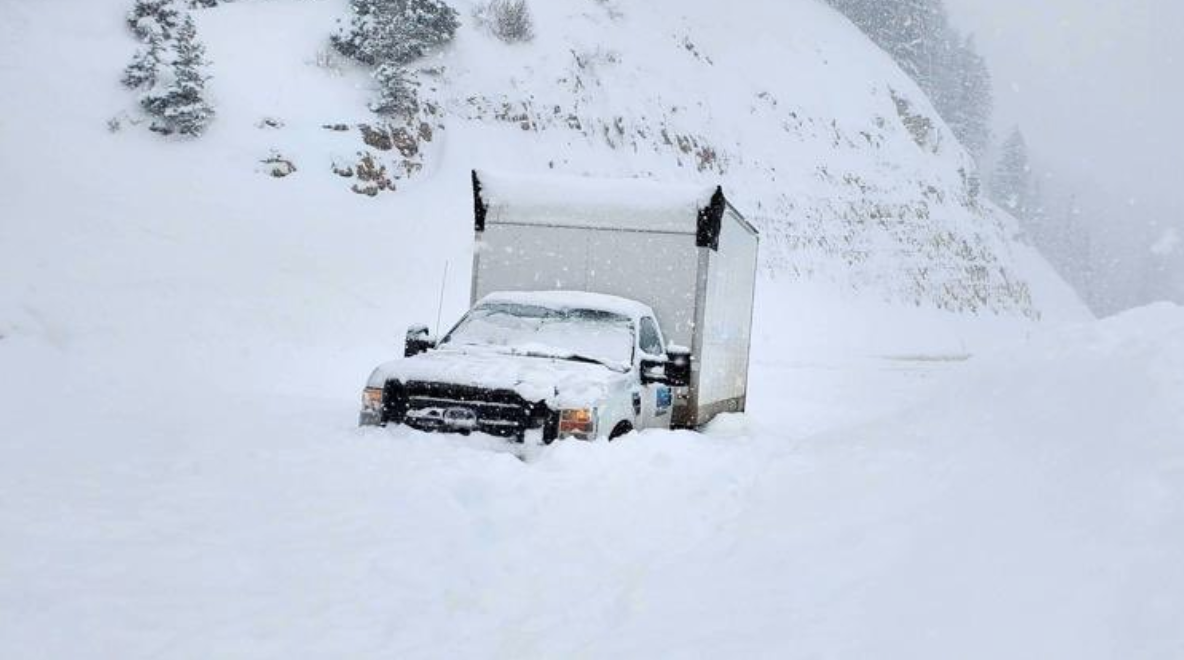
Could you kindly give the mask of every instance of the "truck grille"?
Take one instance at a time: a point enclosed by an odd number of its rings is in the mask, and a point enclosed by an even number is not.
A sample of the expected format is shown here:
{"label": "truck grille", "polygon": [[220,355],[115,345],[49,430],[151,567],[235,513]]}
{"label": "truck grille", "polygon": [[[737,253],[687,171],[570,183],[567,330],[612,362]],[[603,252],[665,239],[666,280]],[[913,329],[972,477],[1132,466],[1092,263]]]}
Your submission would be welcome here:
{"label": "truck grille", "polygon": [[546,406],[528,402],[515,392],[507,390],[496,390],[452,384],[413,381],[403,384],[393,381],[387,384],[384,398],[387,421],[405,424],[421,430],[465,433],[475,431],[503,437],[521,437],[528,428],[550,427],[549,421],[552,416]]}

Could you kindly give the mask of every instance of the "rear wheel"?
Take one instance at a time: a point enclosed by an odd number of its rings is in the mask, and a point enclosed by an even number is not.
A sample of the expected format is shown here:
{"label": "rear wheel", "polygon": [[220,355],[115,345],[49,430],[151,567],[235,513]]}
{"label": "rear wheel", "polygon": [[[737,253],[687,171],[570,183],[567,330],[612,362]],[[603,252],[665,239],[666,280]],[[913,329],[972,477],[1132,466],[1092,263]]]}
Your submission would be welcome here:
{"label": "rear wheel", "polygon": [[614,441],[623,436],[633,431],[634,429],[631,423],[623,421],[618,424],[609,435],[609,442]]}

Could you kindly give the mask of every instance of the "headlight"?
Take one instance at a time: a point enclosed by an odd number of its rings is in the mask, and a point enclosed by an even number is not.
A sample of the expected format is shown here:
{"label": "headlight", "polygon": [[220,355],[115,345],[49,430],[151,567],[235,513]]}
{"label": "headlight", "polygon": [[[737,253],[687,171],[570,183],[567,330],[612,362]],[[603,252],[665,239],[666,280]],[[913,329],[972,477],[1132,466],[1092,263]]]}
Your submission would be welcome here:
{"label": "headlight", "polygon": [[364,410],[373,411],[381,410],[383,403],[383,388],[368,387],[364,389],[362,396],[362,406]]}
{"label": "headlight", "polygon": [[559,433],[559,438],[574,437],[587,440],[593,439],[596,434],[596,415],[594,409],[584,408],[562,410],[560,414]]}

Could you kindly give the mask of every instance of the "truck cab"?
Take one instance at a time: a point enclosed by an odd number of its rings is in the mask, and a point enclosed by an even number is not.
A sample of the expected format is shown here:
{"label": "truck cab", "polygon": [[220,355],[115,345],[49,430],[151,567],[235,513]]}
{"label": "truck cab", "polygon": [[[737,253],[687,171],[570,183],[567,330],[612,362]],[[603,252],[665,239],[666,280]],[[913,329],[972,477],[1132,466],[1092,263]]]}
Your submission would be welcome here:
{"label": "truck cab", "polygon": [[610,295],[571,291],[499,292],[485,296],[446,334],[436,342],[422,326],[410,328],[405,341],[404,358],[381,365],[371,374],[362,398],[361,425],[402,424],[428,432],[483,433],[522,441],[533,440],[547,444],[557,439],[615,439],[634,430],[670,427],[677,388],[685,388],[691,379],[689,350],[667,345],[653,309],[643,303]]}

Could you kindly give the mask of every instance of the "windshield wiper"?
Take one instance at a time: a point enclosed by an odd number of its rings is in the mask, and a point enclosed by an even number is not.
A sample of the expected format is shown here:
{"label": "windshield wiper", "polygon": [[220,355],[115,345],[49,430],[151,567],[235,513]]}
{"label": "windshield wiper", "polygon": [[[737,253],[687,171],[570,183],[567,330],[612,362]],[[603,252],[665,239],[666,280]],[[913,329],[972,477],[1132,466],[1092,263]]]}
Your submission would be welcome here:
{"label": "windshield wiper", "polygon": [[590,357],[578,354],[572,354],[560,359],[565,359],[576,362],[601,365],[612,371],[620,373],[626,373],[629,368],[619,363]]}
{"label": "windshield wiper", "polygon": [[571,354],[564,356],[556,356],[560,359],[563,359],[581,363],[598,364],[607,367],[612,368],[612,365],[602,360],[578,354]]}
{"label": "windshield wiper", "polygon": [[611,370],[623,373],[623,372],[628,371],[619,364],[579,354],[569,353],[550,353],[535,351],[513,351],[512,354],[530,357],[564,360],[589,364],[595,364],[606,367]]}

